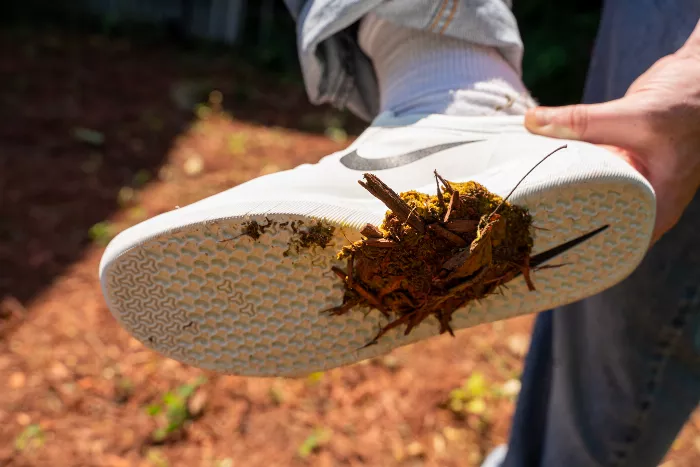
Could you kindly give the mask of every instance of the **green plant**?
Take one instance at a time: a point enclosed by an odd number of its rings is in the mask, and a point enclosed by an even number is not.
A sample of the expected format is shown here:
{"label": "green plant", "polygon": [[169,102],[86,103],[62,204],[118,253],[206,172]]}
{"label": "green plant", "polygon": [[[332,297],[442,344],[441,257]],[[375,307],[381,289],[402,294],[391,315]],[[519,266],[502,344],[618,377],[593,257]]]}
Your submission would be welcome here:
{"label": "green plant", "polygon": [[328,429],[322,428],[316,428],[302,443],[298,449],[298,455],[302,458],[306,458],[317,449],[329,441],[331,433]]}
{"label": "green plant", "polygon": [[102,246],[106,246],[109,241],[117,234],[117,230],[114,224],[108,221],[104,221],[94,224],[88,231],[88,235],[91,240],[98,244]]}
{"label": "green plant", "polygon": [[77,127],[73,129],[73,136],[77,141],[91,145],[96,146],[100,146],[104,144],[105,140],[104,134],[98,131],[92,129],[81,127]]}
{"label": "green plant", "polygon": [[135,188],[139,188],[146,184],[151,178],[151,174],[148,170],[144,169],[140,169],[134,175],[132,179],[132,184]]}
{"label": "green plant", "polygon": [[136,191],[133,187],[123,186],[119,191],[117,195],[117,202],[120,207],[124,208],[128,206],[136,201],[138,196]]}
{"label": "green plant", "polygon": [[272,385],[269,390],[269,395],[273,403],[278,406],[282,404],[286,397],[284,390],[281,386],[277,385]]}
{"label": "green plant", "polygon": [[148,213],[144,207],[140,206],[136,206],[128,210],[128,216],[129,220],[136,222],[146,219],[148,217]]}
{"label": "green plant", "polygon": [[491,390],[483,374],[476,371],[468,378],[462,386],[450,392],[448,400],[448,408],[456,414],[469,413],[476,415],[481,415],[485,413],[487,408],[486,400]]}
{"label": "green plant", "polygon": [[24,451],[30,449],[37,449],[43,446],[45,439],[44,433],[39,424],[29,424],[18,436],[15,440],[15,449],[19,451]]}
{"label": "green plant", "polygon": [[188,401],[198,387],[206,382],[205,377],[199,377],[194,382],[182,385],[174,390],[166,393],[162,398],[160,403],[150,405],[147,410],[148,414],[154,417],[164,415],[166,422],[153,431],[152,437],[155,442],[162,442],[172,434],[182,429],[185,423],[192,417],[188,409]]}
{"label": "green plant", "polygon": [[233,133],[228,136],[227,141],[228,150],[231,155],[235,156],[244,154],[246,150],[248,141],[247,135],[243,133]]}
{"label": "green plant", "polygon": [[122,404],[128,401],[133,394],[134,390],[134,385],[132,381],[128,378],[120,376],[115,377],[115,387],[114,389],[115,393],[114,397],[116,403]]}
{"label": "green plant", "polygon": [[146,456],[148,462],[155,467],[169,467],[169,463],[167,459],[164,454],[160,450],[154,449],[149,449]]}
{"label": "green plant", "polygon": [[306,379],[307,380],[307,384],[311,385],[315,385],[322,381],[324,376],[324,372],[320,371],[321,372],[315,372],[308,375]]}

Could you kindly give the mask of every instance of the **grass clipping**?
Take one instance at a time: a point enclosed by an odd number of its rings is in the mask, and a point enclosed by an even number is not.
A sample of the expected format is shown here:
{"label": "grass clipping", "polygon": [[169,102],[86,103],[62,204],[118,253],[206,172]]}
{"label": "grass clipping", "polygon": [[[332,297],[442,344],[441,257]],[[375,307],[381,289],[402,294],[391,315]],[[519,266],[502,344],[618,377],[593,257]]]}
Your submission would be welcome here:
{"label": "grass clipping", "polygon": [[362,231],[363,239],[343,248],[338,257],[347,260],[347,271],[334,267],[333,271],[345,282],[344,304],[327,311],[335,315],[345,314],[359,304],[379,310],[390,321],[368,345],[375,342],[390,329],[406,324],[406,335],[431,314],[440,322],[440,334],[447,332],[454,335],[450,324],[453,312],[471,301],[480,299],[497,292],[500,287],[522,273],[531,291],[535,289],[528,272],[533,241],[531,234],[532,218],[525,208],[513,205],[476,182],[454,183],[447,181],[436,172],[437,196],[431,196],[414,191],[397,194],[374,175],[366,173],[359,183],[390,209],[379,227],[367,224]]}

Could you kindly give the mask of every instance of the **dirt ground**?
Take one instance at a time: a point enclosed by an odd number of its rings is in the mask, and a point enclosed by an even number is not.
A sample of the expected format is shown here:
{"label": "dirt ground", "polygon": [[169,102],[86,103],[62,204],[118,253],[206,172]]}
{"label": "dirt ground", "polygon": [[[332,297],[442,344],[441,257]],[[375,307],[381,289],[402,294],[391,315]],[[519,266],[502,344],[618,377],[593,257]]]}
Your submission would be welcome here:
{"label": "dirt ground", "polygon": [[[105,243],[121,228],[255,177],[315,160],[346,145],[361,124],[328,109],[310,106],[299,84],[266,76],[224,55],[199,59],[165,46],[143,45],[97,36],[0,32],[0,201],[0,466],[201,466],[206,467],[336,465],[403,466],[477,466],[490,449],[506,440],[532,321],[530,317],[485,325],[395,351],[389,356],[300,379],[262,379],[222,376],[187,367],[149,351],[119,328],[104,305],[96,272]],[[700,465],[700,415],[693,416],[665,461],[664,467]],[[208,95],[209,84],[222,92],[226,114],[216,112],[216,93],[212,105],[190,108]]]}

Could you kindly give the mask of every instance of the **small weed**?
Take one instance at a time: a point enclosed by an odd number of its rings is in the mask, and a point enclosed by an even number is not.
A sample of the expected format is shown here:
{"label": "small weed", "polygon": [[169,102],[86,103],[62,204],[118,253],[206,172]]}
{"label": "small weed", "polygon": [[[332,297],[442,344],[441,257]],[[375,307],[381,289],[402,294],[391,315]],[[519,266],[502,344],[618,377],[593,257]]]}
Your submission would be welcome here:
{"label": "small weed", "polygon": [[308,384],[311,385],[315,385],[319,383],[323,380],[324,374],[324,372],[316,372],[309,374],[306,379]]}
{"label": "small weed", "polygon": [[15,449],[18,451],[22,451],[34,449],[37,449],[43,446],[45,439],[44,433],[41,427],[37,424],[30,424],[18,436],[15,440]]}
{"label": "small weed", "polygon": [[109,242],[117,233],[117,229],[113,223],[107,221],[103,221],[93,225],[89,230],[88,233],[89,238],[96,243],[102,246],[106,246]]}
{"label": "small weed", "polygon": [[331,433],[328,429],[322,428],[317,428],[314,432],[310,434],[298,448],[298,455],[302,458],[306,458],[323,445],[327,443],[331,437]]}
{"label": "small weed", "polygon": [[115,400],[118,404],[122,404],[127,402],[133,394],[134,389],[134,385],[132,381],[125,377],[117,377],[115,384],[114,394]]}
{"label": "small weed", "polygon": [[145,185],[149,181],[151,180],[151,173],[145,169],[141,169],[135,173],[132,179],[132,186],[135,188],[139,188]]}
{"label": "small weed", "polygon": [[273,403],[278,406],[284,402],[286,397],[283,388],[276,385],[272,385],[269,390],[269,395]]}
{"label": "small weed", "polygon": [[209,105],[202,103],[196,105],[195,110],[195,114],[198,120],[205,120],[212,116],[213,111]]}
{"label": "small weed", "polygon": [[243,133],[233,133],[228,136],[227,140],[227,144],[228,150],[231,155],[236,156],[243,155],[247,149],[248,139],[247,135]]}
{"label": "small weed", "polygon": [[152,466],[157,467],[169,467],[169,463],[162,451],[155,449],[149,449],[146,455],[147,460]]}
{"label": "small weed", "polygon": [[195,107],[195,114],[198,120],[205,120],[213,116],[219,115],[220,116],[224,114],[223,107],[223,94],[217,90],[212,90],[209,94],[206,102],[200,102]]}
{"label": "small weed", "polygon": [[345,122],[343,117],[338,115],[333,114],[331,115],[327,115],[324,119],[324,124],[325,128],[324,133],[328,138],[338,143],[343,143],[347,141],[348,135],[344,127],[345,126]]}
{"label": "small weed", "polygon": [[104,134],[98,131],[92,129],[81,127],[77,127],[73,129],[73,136],[77,141],[91,145],[96,146],[100,146],[104,144],[105,140]]}
{"label": "small weed", "polygon": [[450,392],[448,400],[448,408],[456,414],[462,414],[466,413],[480,416],[485,414],[487,409],[486,399],[495,394],[494,387],[490,387],[483,374],[476,372],[470,376],[460,388],[455,389]]}
{"label": "small weed", "polygon": [[128,216],[129,220],[136,222],[146,219],[148,216],[146,209],[141,206],[136,206],[128,210]]}
{"label": "small weed", "polygon": [[327,127],[324,133],[326,137],[337,143],[344,143],[348,140],[348,135],[346,131],[342,128],[338,127]]}
{"label": "small weed", "polygon": [[154,417],[161,415],[165,415],[165,423],[155,429],[152,435],[153,440],[159,443],[164,441],[172,434],[179,431],[192,416],[189,412],[188,407],[188,401],[198,387],[206,382],[205,377],[200,377],[192,383],[180,386],[176,390],[167,392],[162,398],[161,403],[150,405],[147,410],[148,414]]}
{"label": "small weed", "polygon": [[135,189],[131,187],[125,186],[119,190],[117,197],[117,202],[120,207],[124,208],[134,203],[137,199],[138,195]]}

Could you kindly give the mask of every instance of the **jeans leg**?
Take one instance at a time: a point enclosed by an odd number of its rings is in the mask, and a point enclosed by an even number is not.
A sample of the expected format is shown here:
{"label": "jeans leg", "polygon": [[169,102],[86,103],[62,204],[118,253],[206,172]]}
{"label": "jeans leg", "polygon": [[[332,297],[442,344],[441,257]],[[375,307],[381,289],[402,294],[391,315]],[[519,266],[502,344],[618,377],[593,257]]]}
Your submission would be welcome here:
{"label": "jeans leg", "polygon": [[532,334],[530,348],[526,357],[521,382],[522,384],[517,407],[512,422],[511,435],[508,452],[513,454],[509,466],[531,466],[538,465],[541,458],[545,437],[541,427],[545,427],[549,410],[550,390],[552,382],[553,334],[553,311],[548,311],[540,314],[535,323]]}
{"label": "jeans leg", "polygon": [[379,89],[373,65],[357,43],[357,26],[360,19],[370,12],[387,21],[403,26],[431,32],[479,44],[497,48],[516,72],[520,73],[522,54],[522,45],[517,24],[511,10],[511,0],[403,0],[397,1],[375,0],[284,0],[297,25],[297,43],[300,63],[307,93],[311,102],[315,104],[329,103],[339,108],[346,108],[369,122],[376,117],[379,109]]}
{"label": "jeans leg", "polygon": [[[523,377],[523,392],[520,397],[512,430],[509,452],[502,466],[562,466],[649,467],[658,465],[700,399],[700,219],[700,196],[696,196],[677,226],[653,247],[637,270],[622,283],[594,297],[538,317],[535,336]],[[634,80],[659,58],[678,49],[687,38],[700,17],[700,3],[690,0],[610,0],[606,4],[587,82],[585,102],[599,102],[620,97]],[[551,342],[550,349],[539,341]]]}

